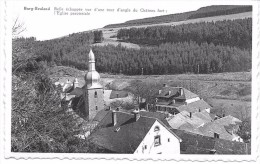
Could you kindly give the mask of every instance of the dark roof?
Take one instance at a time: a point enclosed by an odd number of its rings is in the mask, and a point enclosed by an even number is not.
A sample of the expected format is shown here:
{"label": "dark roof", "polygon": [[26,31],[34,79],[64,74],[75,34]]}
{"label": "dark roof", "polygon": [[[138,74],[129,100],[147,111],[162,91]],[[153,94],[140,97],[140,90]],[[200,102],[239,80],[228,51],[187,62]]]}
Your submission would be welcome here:
{"label": "dark roof", "polygon": [[72,92],[74,88],[72,87],[74,86],[69,86],[69,87],[65,89],[64,93],[68,93]]}
{"label": "dark roof", "polygon": [[181,146],[181,152],[184,154],[211,154],[211,151],[214,150],[216,151],[216,154],[248,154],[250,148],[251,148],[249,144],[244,143],[240,142],[230,141],[221,139],[217,139],[212,137],[208,137],[183,131],[183,130],[172,129],[173,132],[182,139]]}
{"label": "dark roof", "polygon": [[[134,114],[123,112],[119,112],[121,111],[116,112],[117,124],[113,127],[112,120],[112,113],[111,109],[106,115],[100,122],[97,127],[94,131],[89,137],[89,141],[102,148],[111,152],[120,153],[134,153],[134,152],[140,144],[151,128],[156,121],[157,121],[163,126],[178,139],[181,141],[181,139],[172,131],[160,120],[153,117],[148,117],[143,115],[148,115],[155,116],[150,112],[144,113],[146,112],[140,112],[141,116],[136,122]],[[156,115],[157,117],[161,117],[161,115]]]}
{"label": "dark roof", "polygon": [[127,97],[128,95],[129,94],[125,91],[118,91],[112,90],[111,94],[110,95],[110,99],[121,98]]}
{"label": "dark roof", "polygon": [[105,149],[118,153],[133,153],[137,148],[152,126],[155,123],[156,119],[147,117],[143,117],[141,116],[136,122],[133,114],[126,113],[120,112],[116,112],[117,121],[117,125],[113,126],[112,121],[112,111],[109,111],[103,120],[99,123],[98,127],[89,137],[90,141],[95,144]]}
{"label": "dark roof", "polygon": [[[174,99],[189,99],[194,98],[199,96],[197,95],[194,93],[193,93],[190,91],[182,87],[164,87],[163,89],[162,87],[161,93],[156,97],[161,98],[167,98],[174,97]],[[180,95],[180,89],[183,89],[183,95]],[[170,95],[169,93],[170,90]]]}
{"label": "dark roof", "polygon": [[82,88],[78,88],[78,87],[74,89],[68,94],[73,95],[77,96],[75,97],[81,97],[79,96],[83,95],[83,89]]}
{"label": "dark roof", "polygon": [[104,109],[106,110],[100,110],[96,115],[93,120],[94,121],[98,121],[99,122],[106,116],[109,111],[110,110]]}
{"label": "dark roof", "polygon": [[167,127],[171,127],[170,126],[167,120],[165,119],[169,116],[167,114],[158,112],[152,112],[144,111],[140,111],[141,116],[143,116],[155,118],[158,120],[162,121]]}

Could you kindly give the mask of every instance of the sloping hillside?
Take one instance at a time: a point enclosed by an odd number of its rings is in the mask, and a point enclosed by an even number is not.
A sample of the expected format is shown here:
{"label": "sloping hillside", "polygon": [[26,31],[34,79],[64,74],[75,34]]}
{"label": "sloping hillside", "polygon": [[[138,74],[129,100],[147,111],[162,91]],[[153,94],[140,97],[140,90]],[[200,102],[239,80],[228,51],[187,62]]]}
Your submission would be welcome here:
{"label": "sloping hillside", "polygon": [[252,6],[244,6],[226,5],[223,5],[219,6],[211,6],[203,7],[195,11],[181,13],[166,15],[153,17],[141,19],[132,20],[124,22],[125,23],[115,24],[111,24],[104,27],[105,28],[113,28],[124,27],[133,26],[146,25],[157,24],[173,22],[186,21],[184,20],[199,18],[211,17],[215,16],[226,15],[241,13],[247,12],[251,12],[252,10]]}

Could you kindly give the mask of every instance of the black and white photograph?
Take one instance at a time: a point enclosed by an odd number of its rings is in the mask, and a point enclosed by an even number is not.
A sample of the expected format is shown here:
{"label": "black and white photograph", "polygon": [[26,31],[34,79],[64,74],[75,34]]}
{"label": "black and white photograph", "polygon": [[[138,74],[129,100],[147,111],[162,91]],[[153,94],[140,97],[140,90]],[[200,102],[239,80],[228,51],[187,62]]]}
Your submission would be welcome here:
{"label": "black and white photograph", "polygon": [[255,162],[259,161],[259,38],[259,1],[198,1],[138,0],[57,1],[10,0],[1,2],[1,53],[1,107],[3,111],[3,141],[5,157],[16,158],[49,158],[88,159],[95,158],[171,160],[186,161],[240,161]]}

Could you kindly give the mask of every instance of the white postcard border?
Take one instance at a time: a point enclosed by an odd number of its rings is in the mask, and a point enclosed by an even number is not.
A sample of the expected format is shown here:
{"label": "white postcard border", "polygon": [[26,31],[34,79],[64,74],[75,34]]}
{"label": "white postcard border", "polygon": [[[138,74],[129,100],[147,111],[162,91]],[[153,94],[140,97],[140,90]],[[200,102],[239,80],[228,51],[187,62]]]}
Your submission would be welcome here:
{"label": "white postcard border", "polygon": [[253,36],[252,76],[252,138],[251,155],[218,155],[214,156],[206,155],[178,155],[173,157],[164,155],[159,156],[141,155],[110,154],[94,154],[64,153],[60,154],[56,153],[17,153],[11,152],[11,103],[11,60],[12,48],[11,41],[12,43],[11,26],[11,11],[8,7],[7,1],[5,0],[1,5],[3,4],[2,8],[4,11],[0,13],[4,15],[3,22],[4,29],[1,33],[1,69],[1,108],[4,109],[4,113],[1,116],[3,121],[4,129],[1,129],[5,138],[1,139],[4,143],[4,158],[7,159],[100,159],[113,160],[117,159],[138,160],[151,160],[156,161],[160,160],[175,161],[195,161],[202,162],[213,161],[236,162],[241,161],[254,162],[259,161],[260,153],[260,116],[259,108],[260,100],[260,54],[260,32],[259,34],[260,28],[259,26],[260,22],[260,8],[259,1],[250,1],[246,3],[253,5]]}

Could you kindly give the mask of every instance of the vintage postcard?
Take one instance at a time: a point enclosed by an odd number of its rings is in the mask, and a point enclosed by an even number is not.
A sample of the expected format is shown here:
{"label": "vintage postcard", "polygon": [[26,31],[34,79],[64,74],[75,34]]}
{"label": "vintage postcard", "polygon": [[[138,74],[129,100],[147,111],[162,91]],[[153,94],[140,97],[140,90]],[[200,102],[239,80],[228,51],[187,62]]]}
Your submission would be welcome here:
{"label": "vintage postcard", "polygon": [[1,113],[1,149],[4,162],[19,162],[25,159],[30,159],[26,163],[37,159],[44,163],[46,159],[52,162],[63,160],[87,161],[102,160],[109,163],[124,161],[161,161],[190,163],[209,162],[233,162],[258,163],[260,151],[259,94],[260,75],[259,18],[259,1],[224,1],[186,0],[182,1],[156,0],[136,0],[58,1],[28,0],[24,1],[12,0],[1,1]]}

